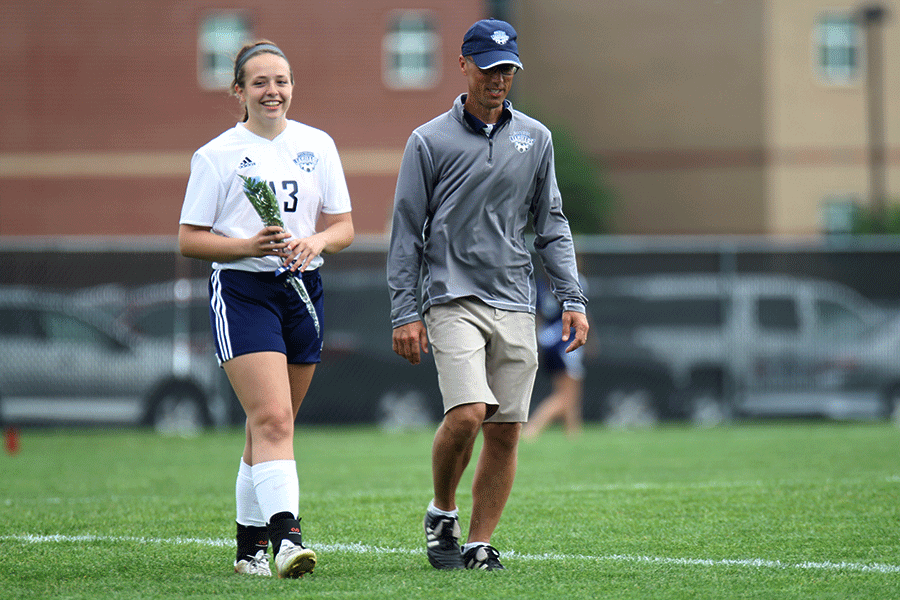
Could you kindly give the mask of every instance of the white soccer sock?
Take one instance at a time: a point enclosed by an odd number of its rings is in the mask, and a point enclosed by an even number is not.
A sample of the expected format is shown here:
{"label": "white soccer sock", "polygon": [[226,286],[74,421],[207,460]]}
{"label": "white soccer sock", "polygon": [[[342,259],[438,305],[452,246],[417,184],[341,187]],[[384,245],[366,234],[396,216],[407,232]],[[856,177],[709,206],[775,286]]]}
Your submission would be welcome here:
{"label": "white soccer sock", "polygon": [[288,512],[297,517],[299,512],[299,482],[295,460],[273,460],[253,465],[251,469],[253,484],[263,518],[268,522],[274,514]]}
{"label": "white soccer sock", "polygon": [[448,512],[438,508],[434,504],[434,500],[432,500],[428,507],[427,512],[433,515],[437,515],[454,518],[458,518],[458,508]]}
{"label": "white soccer sock", "polygon": [[242,526],[263,527],[267,526],[261,510],[253,483],[251,467],[244,462],[242,457],[241,459],[235,487],[236,505],[236,522]]}
{"label": "white soccer sock", "polygon": [[486,542],[470,542],[472,543],[467,543],[462,546],[461,550],[464,555],[467,552],[472,548],[490,545]]}

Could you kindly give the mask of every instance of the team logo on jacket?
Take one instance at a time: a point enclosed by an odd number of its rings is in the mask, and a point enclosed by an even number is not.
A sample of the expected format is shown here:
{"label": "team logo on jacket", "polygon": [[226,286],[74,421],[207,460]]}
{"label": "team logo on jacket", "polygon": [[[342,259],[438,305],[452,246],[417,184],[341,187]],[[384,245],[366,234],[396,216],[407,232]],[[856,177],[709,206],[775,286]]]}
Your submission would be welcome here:
{"label": "team logo on jacket", "polygon": [[312,172],[315,168],[318,162],[318,159],[314,153],[309,151],[305,151],[297,154],[296,158],[292,161],[302,169],[307,172]]}
{"label": "team logo on jacket", "polygon": [[532,147],[535,141],[527,132],[523,131],[519,132],[514,132],[510,137],[510,139],[516,149],[520,153],[525,153]]}
{"label": "team logo on jacket", "polygon": [[501,30],[497,30],[492,34],[491,39],[499,45],[505,45],[510,38],[507,33]]}

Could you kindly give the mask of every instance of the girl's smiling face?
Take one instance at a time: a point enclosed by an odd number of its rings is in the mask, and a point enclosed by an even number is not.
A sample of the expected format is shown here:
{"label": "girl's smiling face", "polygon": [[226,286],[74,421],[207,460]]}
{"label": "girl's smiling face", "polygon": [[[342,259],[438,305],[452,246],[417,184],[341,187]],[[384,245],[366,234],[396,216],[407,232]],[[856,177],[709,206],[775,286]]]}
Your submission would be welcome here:
{"label": "girl's smiling face", "polygon": [[263,130],[279,129],[284,126],[292,95],[293,81],[289,65],[283,57],[267,52],[262,52],[247,61],[243,68],[243,88],[239,83],[235,87],[235,93],[247,109],[248,119],[247,125],[252,130],[259,128]]}

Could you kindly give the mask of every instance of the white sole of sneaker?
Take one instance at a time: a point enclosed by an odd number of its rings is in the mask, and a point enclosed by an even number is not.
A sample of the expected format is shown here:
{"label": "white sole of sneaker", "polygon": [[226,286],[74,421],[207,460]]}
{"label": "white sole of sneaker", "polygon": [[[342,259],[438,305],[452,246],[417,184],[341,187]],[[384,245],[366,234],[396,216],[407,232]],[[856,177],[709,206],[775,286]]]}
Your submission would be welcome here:
{"label": "white sole of sneaker", "polygon": [[271,573],[256,572],[254,573],[249,572],[235,565],[234,570],[236,574],[244,575],[257,576],[271,576]]}
{"label": "white sole of sneaker", "polygon": [[310,572],[312,572],[316,564],[316,554],[310,549],[305,549],[296,554],[287,565],[285,565],[283,571],[279,573],[279,578],[298,578]]}

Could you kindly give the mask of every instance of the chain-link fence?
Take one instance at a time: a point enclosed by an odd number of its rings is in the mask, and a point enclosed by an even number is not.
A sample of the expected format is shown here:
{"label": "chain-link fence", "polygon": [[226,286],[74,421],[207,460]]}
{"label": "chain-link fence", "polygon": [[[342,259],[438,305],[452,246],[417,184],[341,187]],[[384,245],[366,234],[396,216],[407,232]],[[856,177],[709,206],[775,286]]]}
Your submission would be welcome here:
{"label": "chain-link fence", "polygon": [[[657,238],[600,237],[578,239],[581,269],[587,280],[592,337],[585,356],[584,411],[586,419],[633,425],[675,419],[709,423],[748,417],[886,418],[896,416],[900,389],[900,329],[895,314],[900,306],[900,241],[892,237],[794,240],[759,238]],[[207,304],[208,263],[180,258],[171,239],[77,239],[65,241],[0,239],[0,418],[11,424],[137,424],[184,431],[207,425],[237,425],[244,416],[213,354]],[[343,253],[328,257],[322,271],[325,293],[325,352],[298,420],[308,423],[380,423],[387,427],[414,426],[439,420],[441,407],[433,363],[413,367],[392,353],[384,242],[362,240]],[[541,372],[533,394],[537,401],[549,390],[549,378]]]}

